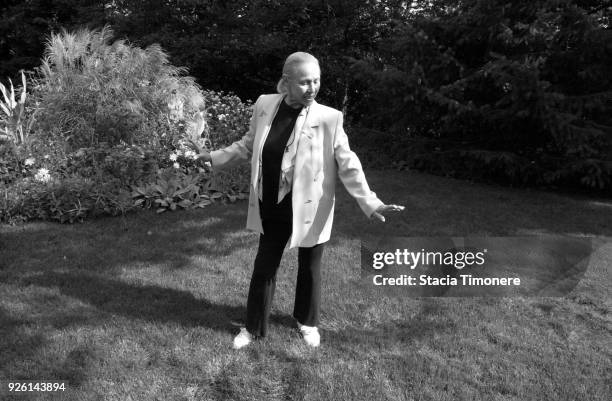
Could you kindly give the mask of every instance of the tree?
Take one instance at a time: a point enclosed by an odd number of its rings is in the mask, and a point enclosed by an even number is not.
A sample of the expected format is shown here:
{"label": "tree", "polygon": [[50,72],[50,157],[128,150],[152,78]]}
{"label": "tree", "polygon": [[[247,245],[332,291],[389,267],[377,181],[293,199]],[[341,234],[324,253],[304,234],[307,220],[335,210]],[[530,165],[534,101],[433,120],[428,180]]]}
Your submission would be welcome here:
{"label": "tree", "polygon": [[612,64],[612,48],[604,10],[593,3],[551,0],[506,2],[502,1],[468,0],[452,2],[420,2],[419,11],[397,22],[389,43],[381,43],[374,56],[355,65],[357,72],[372,83],[365,96],[368,115],[363,114],[361,122],[367,126],[394,132],[398,141],[404,140],[408,132],[418,144],[429,138],[430,148],[419,147],[425,153],[417,157],[416,166],[445,169],[453,174],[469,177],[479,176],[514,183],[554,183],[592,187],[609,190],[612,186],[610,103],[612,92],[612,82],[607,72]]}
{"label": "tree", "polygon": [[58,31],[62,28],[70,29],[79,26],[87,26],[102,27],[105,22],[105,2],[96,0],[6,0],[0,10],[0,61],[0,77],[14,77],[20,69],[30,70],[39,65],[44,49],[46,37],[53,31]]}

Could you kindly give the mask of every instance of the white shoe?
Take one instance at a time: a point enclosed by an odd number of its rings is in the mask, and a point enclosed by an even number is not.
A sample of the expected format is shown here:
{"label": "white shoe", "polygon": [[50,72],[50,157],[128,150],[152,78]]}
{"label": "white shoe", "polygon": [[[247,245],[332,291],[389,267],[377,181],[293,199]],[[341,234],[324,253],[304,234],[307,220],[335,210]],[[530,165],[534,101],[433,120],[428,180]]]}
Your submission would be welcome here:
{"label": "white shoe", "polygon": [[308,345],[312,347],[318,347],[320,344],[320,335],[317,327],[303,325],[297,322],[298,327],[301,333],[303,338]]}
{"label": "white shoe", "polygon": [[253,335],[248,332],[246,328],[243,327],[238,335],[234,338],[233,343],[233,348],[236,349],[240,349],[250,344],[253,339]]}

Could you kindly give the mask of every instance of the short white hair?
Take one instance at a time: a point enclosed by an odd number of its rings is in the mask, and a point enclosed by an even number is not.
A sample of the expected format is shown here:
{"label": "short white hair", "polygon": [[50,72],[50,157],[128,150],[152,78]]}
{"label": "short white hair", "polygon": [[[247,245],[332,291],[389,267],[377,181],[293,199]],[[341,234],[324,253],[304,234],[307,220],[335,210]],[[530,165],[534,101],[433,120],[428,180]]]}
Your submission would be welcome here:
{"label": "short white hair", "polygon": [[278,93],[283,94],[287,92],[284,84],[286,77],[290,76],[294,71],[297,66],[307,63],[315,63],[320,69],[318,60],[312,55],[308,53],[304,52],[294,52],[287,57],[284,63],[282,72],[282,76],[279,80],[276,88]]}

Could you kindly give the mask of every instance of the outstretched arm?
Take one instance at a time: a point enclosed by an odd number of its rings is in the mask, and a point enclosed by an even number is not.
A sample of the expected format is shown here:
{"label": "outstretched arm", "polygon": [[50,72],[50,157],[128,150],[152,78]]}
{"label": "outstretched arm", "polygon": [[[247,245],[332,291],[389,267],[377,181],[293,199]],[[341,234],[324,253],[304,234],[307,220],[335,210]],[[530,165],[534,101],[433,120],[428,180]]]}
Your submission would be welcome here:
{"label": "outstretched arm", "polygon": [[369,217],[374,217],[378,220],[384,222],[385,220],[384,213],[404,210],[404,206],[392,205],[385,205],[369,187],[360,162],[356,154],[351,150],[348,142],[348,138],[343,128],[343,117],[340,112],[337,122],[334,139],[334,152],[335,158],[338,168],[338,174],[340,178],[350,195],[355,198],[363,212]]}

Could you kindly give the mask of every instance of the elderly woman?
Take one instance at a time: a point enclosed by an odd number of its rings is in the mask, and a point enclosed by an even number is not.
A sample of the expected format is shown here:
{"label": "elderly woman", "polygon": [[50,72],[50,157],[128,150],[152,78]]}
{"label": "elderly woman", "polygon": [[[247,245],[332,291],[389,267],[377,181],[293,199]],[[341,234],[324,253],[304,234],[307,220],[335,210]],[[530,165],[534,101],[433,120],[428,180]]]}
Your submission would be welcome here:
{"label": "elderly woman", "polygon": [[211,162],[213,169],[221,169],[251,160],[251,173],[247,228],[261,234],[248,294],[246,325],[234,339],[234,349],[242,348],[256,338],[266,336],[275,285],[276,275],[285,246],[298,247],[298,271],[293,316],[306,343],[314,347],[319,346],[320,282],[321,261],[324,244],[330,237],[334,209],[336,176],[340,178],[350,195],[354,197],[365,214],[384,222],[383,212],[403,210],[403,206],[385,205],[368,186],[358,158],[350,149],[343,127],[343,114],[337,110],[317,103],[315,99],[320,87],[320,68],[317,59],[308,53],[298,52],[292,54],[286,59],[281,78],[277,86],[278,94],[261,95],[254,105],[249,130],[242,139],[225,148],[208,153],[200,151],[200,160]]}

